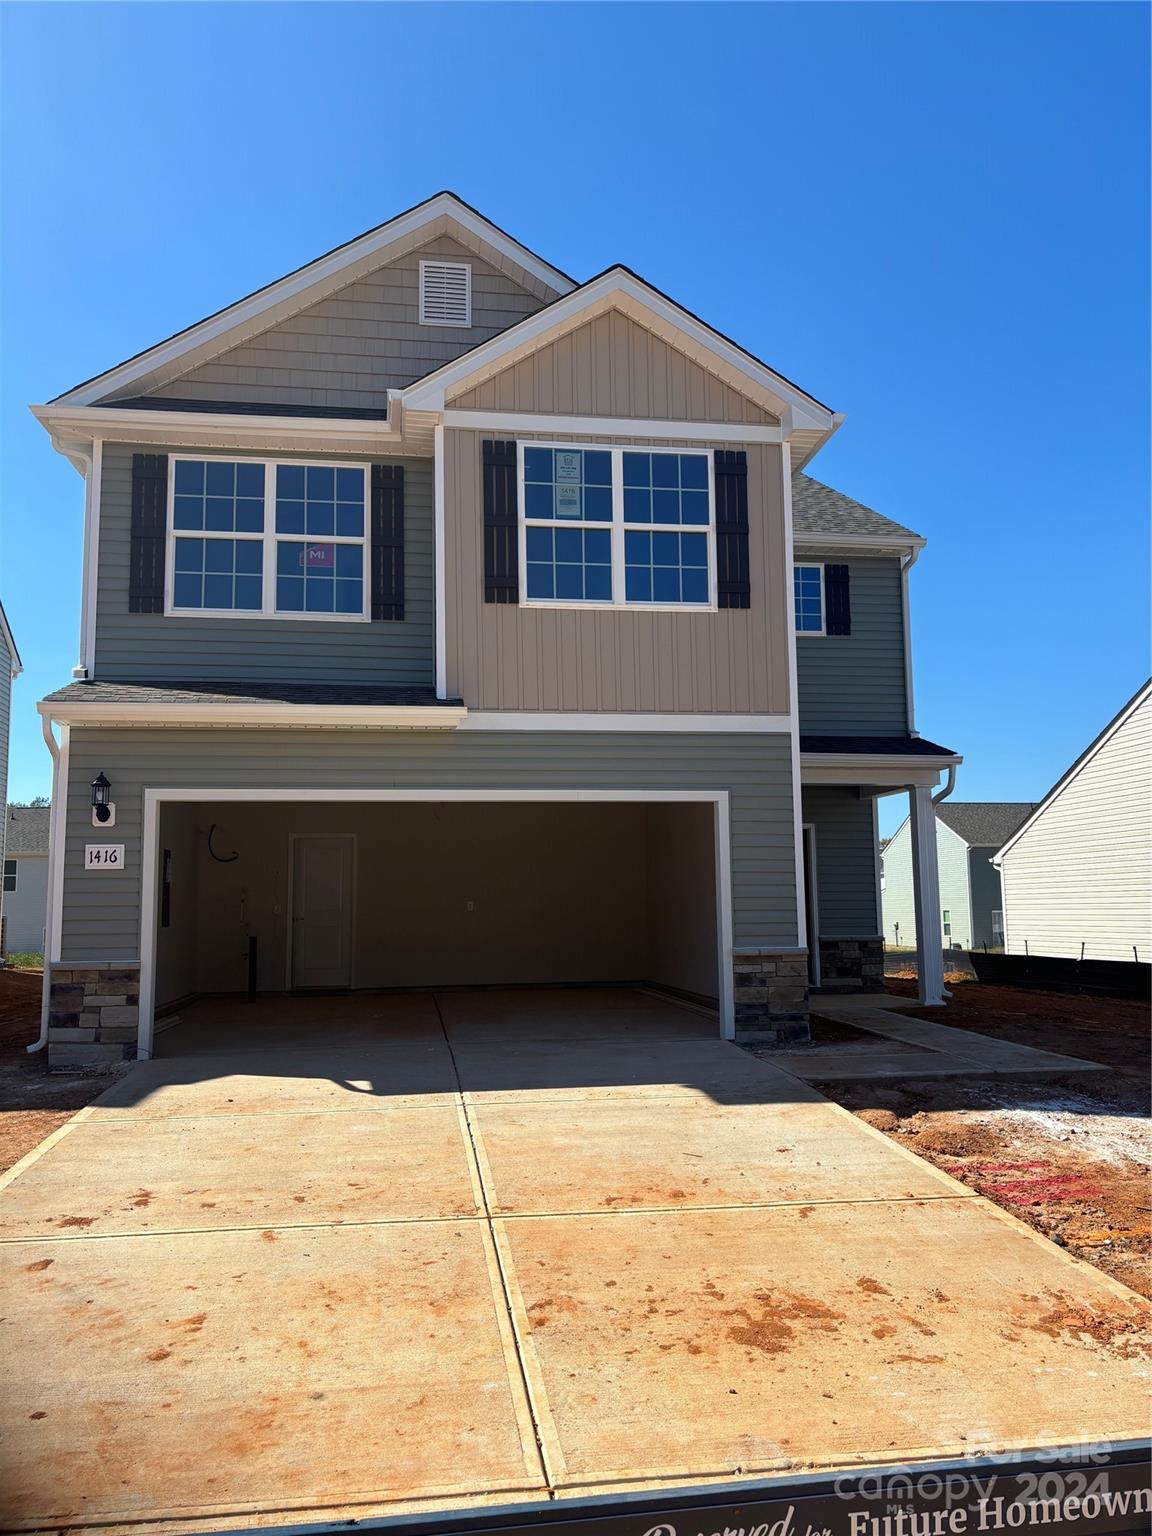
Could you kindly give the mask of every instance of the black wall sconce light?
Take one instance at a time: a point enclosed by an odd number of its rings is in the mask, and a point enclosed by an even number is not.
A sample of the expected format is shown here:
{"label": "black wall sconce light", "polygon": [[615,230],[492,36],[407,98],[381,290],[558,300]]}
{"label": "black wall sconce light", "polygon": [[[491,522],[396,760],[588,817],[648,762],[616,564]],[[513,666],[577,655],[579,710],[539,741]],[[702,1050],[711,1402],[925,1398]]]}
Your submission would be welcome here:
{"label": "black wall sconce light", "polygon": [[115,817],[115,806],[110,798],[111,783],[102,771],[92,783],[92,820],[94,826],[103,827],[114,825]]}

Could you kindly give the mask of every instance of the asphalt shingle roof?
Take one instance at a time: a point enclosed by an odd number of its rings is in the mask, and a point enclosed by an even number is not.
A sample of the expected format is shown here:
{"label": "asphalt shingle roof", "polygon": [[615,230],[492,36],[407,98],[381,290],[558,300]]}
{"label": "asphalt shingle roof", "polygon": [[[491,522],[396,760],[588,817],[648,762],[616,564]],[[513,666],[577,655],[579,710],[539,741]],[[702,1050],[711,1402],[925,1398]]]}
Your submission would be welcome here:
{"label": "asphalt shingle roof", "polygon": [[47,854],[48,850],[50,808],[46,807],[8,806],[6,836],[4,847],[6,856],[11,857],[20,855]]}
{"label": "asphalt shingle roof", "polygon": [[818,735],[801,733],[799,740],[800,752],[823,755],[842,753],[846,754],[892,756],[952,757],[957,755],[950,749],[925,739],[908,735],[876,736]]}
{"label": "asphalt shingle roof", "polygon": [[792,489],[794,533],[798,538],[822,534],[876,536],[885,536],[901,540],[914,539],[920,536],[903,526],[807,475],[799,472],[793,476]]}
{"label": "asphalt shingle roof", "polygon": [[47,696],[47,703],[153,703],[206,704],[243,702],[318,705],[360,705],[384,707],[411,707],[459,706],[459,700],[438,699],[432,687],[415,687],[209,680],[193,680],[176,685],[141,682],[116,682],[84,681],[71,684]]}
{"label": "asphalt shingle roof", "polygon": [[1035,808],[1031,802],[958,802],[945,799],[936,806],[937,817],[970,846],[999,848],[1014,834]]}

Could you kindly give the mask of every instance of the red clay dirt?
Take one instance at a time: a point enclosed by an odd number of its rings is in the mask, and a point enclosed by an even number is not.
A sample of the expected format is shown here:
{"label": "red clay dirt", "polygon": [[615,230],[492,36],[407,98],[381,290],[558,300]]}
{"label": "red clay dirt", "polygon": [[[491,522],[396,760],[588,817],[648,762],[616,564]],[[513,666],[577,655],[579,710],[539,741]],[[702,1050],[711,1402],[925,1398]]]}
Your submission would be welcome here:
{"label": "red clay dirt", "polygon": [[98,1073],[49,1076],[44,1052],[29,1056],[25,1048],[37,1038],[42,979],[39,969],[0,968],[0,1173],[9,1168],[110,1085],[110,1077]]}
{"label": "red clay dirt", "polygon": [[[1101,1062],[1112,1072],[1039,1079],[966,1077],[893,1083],[822,1083],[822,1091],[880,1130],[1134,1290],[1152,1297],[1152,1188],[1147,1165],[1152,1146],[1148,1134],[1150,1037],[1147,1006],[1133,1001],[1047,993],[961,980],[949,985],[954,997],[945,1010],[901,1010],[988,1036]],[[906,997],[913,992],[914,982],[889,978],[888,991]]]}

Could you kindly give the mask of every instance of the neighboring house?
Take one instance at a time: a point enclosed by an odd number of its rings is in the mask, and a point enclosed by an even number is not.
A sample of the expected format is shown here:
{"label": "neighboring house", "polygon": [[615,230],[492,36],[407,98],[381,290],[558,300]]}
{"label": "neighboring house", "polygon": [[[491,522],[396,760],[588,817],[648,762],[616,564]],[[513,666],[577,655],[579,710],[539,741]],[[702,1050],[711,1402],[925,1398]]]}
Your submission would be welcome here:
{"label": "neighboring house", "polygon": [[[4,853],[4,837],[7,821],[6,817],[9,745],[11,686],[22,669],[19,655],[2,604],[0,604],[0,858]],[[3,917],[5,905],[4,893],[0,888],[0,922]],[[0,942],[0,956],[3,952],[3,946]]]}
{"label": "neighboring house", "polygon": [[49,839],[49,808],[45,806],[9,806],[7,812],[3,873],[3,916],[5,940],[5,954],[43,952],[44,945]]}
{"label": "neighboring house", "polygon": [[[1003,921],[1000,877],[990,860],[1035,807],[1028,803],[942,801],[936,806],[941,930],[944,948],[1003,948]],[[907,819],[881,852],[883,929],[886,944],[898,947],[915,947],[917,933],[912,875],[913,859],[911,828]]]}
{"label": "neighboring house", "polygon": [[1015,954],[1147,962],[1152,959],[1152,680],[1135,694],[1053,787],[995,858],[1003,886],[1006,952]]}
{"label": "neighboring house", "polygon": [[[201,993],[272,990],[639,980],[713,1002],[726,1036],[803,1038],[810,978],[854,987],[883,985],[874,798],[907,791],[927,827],[933,789],[960,759],[914,733],[906,578],[924,540],[802,472],[842,423],[833,411],[621,265],[580,284],[445,192],[33,411],[86,481],[82,653],[74,681],[38,706],[56,729],[53,858],[49,926],[51,1057],[63,1061],[150,1052],[154,1014]],[[929,1002],[941,996],[934,858],[919,865],[929,932],[922,986]]]}

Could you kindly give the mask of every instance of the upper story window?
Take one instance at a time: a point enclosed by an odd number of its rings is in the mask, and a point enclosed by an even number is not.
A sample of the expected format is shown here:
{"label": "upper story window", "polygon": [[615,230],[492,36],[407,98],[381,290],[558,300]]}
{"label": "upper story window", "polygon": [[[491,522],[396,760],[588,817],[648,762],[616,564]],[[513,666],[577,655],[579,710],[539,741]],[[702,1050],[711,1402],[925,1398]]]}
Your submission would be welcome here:
{"label": "upper story window", "polygon": [[591,604],[616,607],[715,608],[715,561],[711,455],[705,451],[672,452],[523,444],[520,449],[521,513],[524,524],[522,588],[528,604],[557,605]]}
{"label": "upper story window", "polygon": [[366,540],[368,475],[365,466],[210,460],[176,457],[171,479],[168,613],[363,620],[368,616]]}
{"label": "upper story window", "polygon": [[795,625],[797,634],[821,635],[825,634],[824,567],[818,564],[794,566],[795,612]]}
{"label": "upper story window", "polygon": [[17,892],[18,861],[14,858],[4,860],[3,867],[2,887],[3,893],[12,894]]}
{"label": "upper story window", "polygon": [[419,264],[419,320],[421,324],[449,326],[465,328],[471,326],[471,263],[423,260]]}

